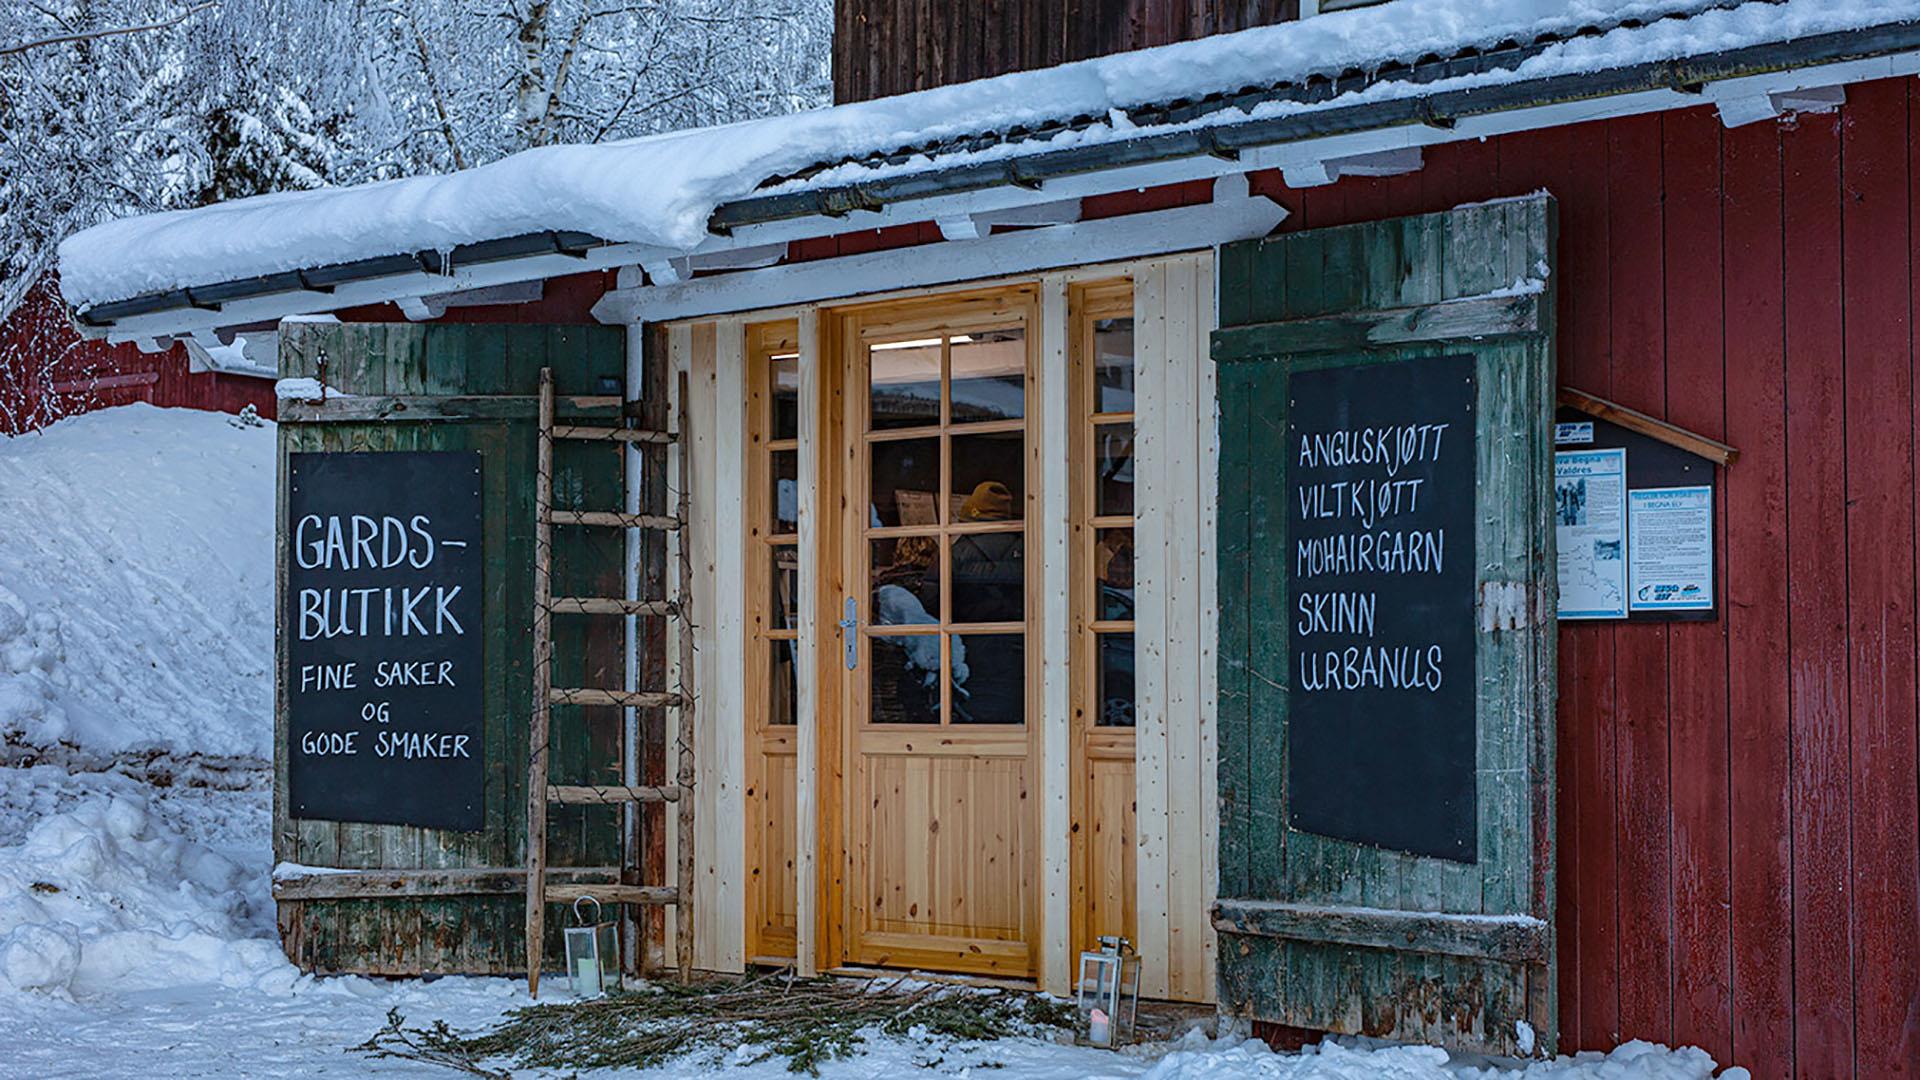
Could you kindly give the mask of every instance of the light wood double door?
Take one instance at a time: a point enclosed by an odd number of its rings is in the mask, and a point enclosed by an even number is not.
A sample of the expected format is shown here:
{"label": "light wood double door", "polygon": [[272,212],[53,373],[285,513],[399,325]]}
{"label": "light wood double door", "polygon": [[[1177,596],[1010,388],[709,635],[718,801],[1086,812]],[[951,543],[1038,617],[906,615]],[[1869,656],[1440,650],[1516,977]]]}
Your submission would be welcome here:
{"label": "light wood double door", "polygon": [[840,767],[825,779],[829,879],[825,909],[829,961],[846,965],[908,967],[1022,978],[1035,974],[1038,942],[1038,809],[1034,741],[1038,680],[1034,543],[1036,458],[1029,417],[1034,406],[1037,298],[1032,288],[1014,288],[926,305],[848,310],[835,315],[830,352],[840,363],[831,443],[839,452],[840,511],[826,559],[839,574],[822,634],[823,677],[839,682],[838,707],[822,718]]}

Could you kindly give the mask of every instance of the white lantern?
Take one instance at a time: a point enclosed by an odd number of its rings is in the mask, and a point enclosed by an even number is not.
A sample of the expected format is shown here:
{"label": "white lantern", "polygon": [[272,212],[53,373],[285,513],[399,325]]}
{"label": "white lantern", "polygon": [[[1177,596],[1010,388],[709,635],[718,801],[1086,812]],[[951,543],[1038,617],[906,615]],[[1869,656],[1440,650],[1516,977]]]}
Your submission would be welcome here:
{"label": "white lantern", "polygon": [[[617,961],[618,953],[615,922],[601,920],[601,904],[591,896],[583,896],[575,900],[573,907],[575,925],[564,930],[564,943],[570,985],[576,997],[595,997],[618,985],[617,972],[608,969]],[[595,904],[590,922],[580,907],[586,901]]]}
{"label": "white lantern", "polygon": [[1114,936],[1103,936],[1098,939],[1100,950],[1081,953],[1078,993],[1080,1019],[1088,1044],[1109,1048],[1130,1041],[1134,1030],[1141,973],[1140,959],[1126,938]]}

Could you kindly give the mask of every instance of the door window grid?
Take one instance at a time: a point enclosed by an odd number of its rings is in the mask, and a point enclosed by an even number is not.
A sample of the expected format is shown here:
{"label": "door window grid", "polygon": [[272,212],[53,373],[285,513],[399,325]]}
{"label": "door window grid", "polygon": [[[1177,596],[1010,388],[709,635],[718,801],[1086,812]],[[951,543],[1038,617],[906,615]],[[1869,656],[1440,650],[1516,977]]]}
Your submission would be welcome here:
{"label": "door window grid", "polygon": [[1028,343],[1024,324],[1003,324],[964,332],[943,330],[867,342],[867,419],[863,431],[868,507],[864,529],[869,585],[862,631],[870,699],[870,722],[877,724],[1024,725],[1026,709],[1024,544]]}
{"label": "door window grid", "polygon": [[768,437],[758,440],[752,465],[760,479],[760,496],[749,510],[751,534],[759,539],[757,563],[749,569],[760,598],[760,618],[755,620],[758,678],[764,679],[765,707],[757,720],[762,727],[789,727],[797,723],[797,680],[800,574],[797,536],[799,363],[798,352],[782,349],[785,343],[754,340],[749,370],[755,382],[754,394],[762,403],[754,428]]}
{"label": "door window grid", "polygon": [[1078,394],[1082,449],[1087,474],[1077,478],[1076,497],[1085,527],[1079,531],[1083,548],[1079,564],[1092,579],[1085,587],[1084,623],[1088,637],[1083,654],[1092,672],[1086,722],[1098,728],[1133,728],[1135,662],[1133,325],[1130,295],[1122,295],[1087,310],[1078,329],[1087,360]]}

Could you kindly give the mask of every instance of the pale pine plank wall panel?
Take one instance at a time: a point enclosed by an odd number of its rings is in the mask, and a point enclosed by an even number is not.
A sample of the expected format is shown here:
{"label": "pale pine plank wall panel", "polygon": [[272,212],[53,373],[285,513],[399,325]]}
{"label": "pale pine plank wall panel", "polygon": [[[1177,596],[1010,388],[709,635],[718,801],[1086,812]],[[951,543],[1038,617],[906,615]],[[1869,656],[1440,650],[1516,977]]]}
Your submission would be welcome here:
{"label": "pale pine plank wall panel", "polygon": [[711,510],[715,602],[710,663],[701,685],[702,718],[695,748],[707,747],[711,771],[700,793],[700,820],[711,829],[709,842],[697,852],[699,873],[708,890],[696,911],[697,927],[710,943],[714,970],[739,971],[745,967],[745,857],[746,700],[746,528],[739,507],[744,506],[747,395],[744,323],[736,317],[716,322]]}
{"label": "pale pine plank wall panel", "polygon": [[[797,755],[795,801],[796,959],[801,976],[816,975],[816,945],[819,834],[818,825],[818,782],[813,765],[818,761],[818,721],[816,717],[815,675],[820,661],[820,618],[815,597],[814,567],[818,565],[820,524],[817,485],[811,481],[798,484],[799,631],[796,688]],[[818,309],[808,307],[798,317],[799,362],[801,377],[798,426],[800,477],[818,478],[821,451],[818,419],[822,405],[822,363]]]}
{"label": "pale pine plank wall panel", "polygon": [[[695,965],[703,970],[740,971],[744,966],[745,821],[741,809],[745,769],[742,695],[745,681],[741,583],[744,577],[744,538],[737,509],[742,501],[745,407],[743,326],[736,318],[669,329],[670,352],[676,365],[688,372],[692,467],[693,618],[696,649],[694,688],[697,698],[695,822]],[[678,857],[669,831],[669,866]]]}
{"label": "pale pine plank wall panel", "polygon": [[1213,1001],[1215,937],[1208,920],[1216,879],[1217,791],[1213,660],[1215,627],[1212,567],[1214,381],[1207,340],[1216,320],[1211,252],[1140,263],[1135,272],[1136,421],[1136,684],[1137,930],[1143,962],[1143,995],[1194,1001]]}
{"label": "pale pine plank wall panel", "polygon": [[1170,580],[1169,548],[1178,526],[1170,517],[1166,476],[1165,385],[1168,362],[1166,343],[1166,274],[1164,262],[1143,264],[1134,279],[1135,329],[1135,575],[1136,583],[1135,700],[1137,843],[1136,879],[1137,945],[1142,958],[1141,996],[1161,998],[1169,996],[1169,882],[1167,693],[1166,689],[1167,593],[1157,585]]}
{"label": "pale pine plank wall panel", "polygon": [[1041,514],[1042,642],[1044,680],[1041,701],[1042,739],[1037,772],[1043,794],[1040,837],[1041,859],[1042,988],[1054,994],[1070,994],[1073,981],[1071,783],[1071,703],[1069,671],[1071,648],[1069,535],[1072,510],[1069,469],[1070,443],[1076,420],[1069,379],[1067,282],[1057,275],[1042,282],[1042,301],[1040,402],[1032,412],[1038,419],[1033,442],[1042,464]]}

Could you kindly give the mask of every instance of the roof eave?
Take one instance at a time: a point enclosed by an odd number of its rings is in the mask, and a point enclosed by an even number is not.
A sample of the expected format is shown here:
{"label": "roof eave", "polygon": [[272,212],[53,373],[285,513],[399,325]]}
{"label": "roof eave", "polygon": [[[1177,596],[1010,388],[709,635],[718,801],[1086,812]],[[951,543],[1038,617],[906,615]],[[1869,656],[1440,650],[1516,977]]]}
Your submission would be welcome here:
{"label": "roof eave", "polygon": [[[721,204],[709,217],[709,231],[715,235],[810,218],[844,219],[856,211],[880,211],[907,203],[1010,187],[1037,188],[1056,180],[1201,156],[1232,159],[1248,152],[1409,125],[1449,130],[1464,120],[1514,111],[1664,90],[1711,100],[1708,90],[1714,84],[1797,69],[1875,59],[1920,51],[1920,18],[1870,28],[1721,51],[1693,57],[1475,87],[1420,93],[1376,102],[1314,108],[1282,116],[1215,123],[985,162],[972,163],[814,189],[744,197]],[[325,292],[350,282],[433,273],[560,254],[582,257],[582,269],[602,268],[586,254],[619,242],[575,232],[543,232],[462,245],[447,253],[422,251],[144,295],[88,307],[75,314],[82,330],[103,337],[122,320],[174,310],[202,310],[238,300],[280,293]]]}

